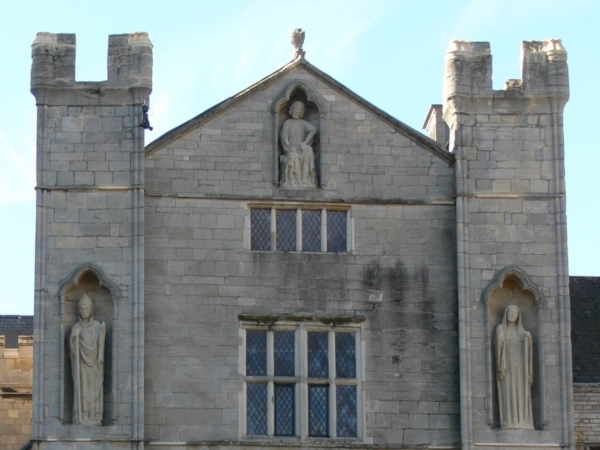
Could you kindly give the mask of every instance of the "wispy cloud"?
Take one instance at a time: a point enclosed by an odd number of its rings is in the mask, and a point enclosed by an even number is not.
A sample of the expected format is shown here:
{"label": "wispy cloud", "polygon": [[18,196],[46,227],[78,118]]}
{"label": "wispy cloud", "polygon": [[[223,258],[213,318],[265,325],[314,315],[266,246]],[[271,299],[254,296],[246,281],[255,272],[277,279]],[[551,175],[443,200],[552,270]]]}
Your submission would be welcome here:
{"label": "wispy cloud", "polygon": [[487,33],[501,29],[507,32],[514,26],[520,26],[525,23],[551,16],[560,16],[577,9],[584,8],[592,4],[592,0],[526,0],[472,0],[454,22],[454,31],[463,37],[466,33],[470,36]]}
{"label": "wispy cloud", "polygon": [[22,140],[23,145],[19,145],[19,151],[8,139],[3,131],[0,131],[0,205],[17,202],[30,200],[36,197],[34,189],[36,181],[35,152],[35,145],[30,139],[24,138]]}
{"label": "wispy cloud", "polygon": [[[308,59],[312,62],[327,61],[327,68],[336,76],[342,76],[355,62],[350,50],[358,39],[394,4],[391,0],[373,0],[368,3],[349,1],[343,4],[318,0],[306,0],[300,5],[291,6],[288,2],[274,2],[270,0],[256,0],[248,3],[244,7],[233,10],[225,17],[214,23],[213,27],[200,29],[197,34],[181,36],[177,45],[170,47],[168,54],[157,54],[152,102],[156,131],[147,138],[154,138],[254,83],[291,60],[294,53],[289,37],[294,29],[301,27],[307,31],[306,47]],[[332,26],[333,17],[337,23],[344,23],[344,30],[341,34],[338,27]],[[168,99],[161,94],[162,90],[169,90]],[[210,45],[216,35],[219,40],[218,44]],[[265,17],[265,11],[272,12]]]}

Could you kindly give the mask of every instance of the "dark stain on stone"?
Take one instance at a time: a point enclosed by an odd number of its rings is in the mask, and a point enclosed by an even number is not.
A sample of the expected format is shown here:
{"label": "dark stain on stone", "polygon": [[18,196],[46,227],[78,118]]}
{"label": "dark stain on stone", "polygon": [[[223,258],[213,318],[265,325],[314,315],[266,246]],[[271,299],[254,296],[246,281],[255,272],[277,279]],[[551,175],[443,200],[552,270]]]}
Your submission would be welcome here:
{"label": "dark stain on stone", "polygon": [[371,264],[367,265],[363,268],[363,285],[365,289],[374,290],[381,290],[381,267],[377,261],[373,261]]}
{"label": "dark stain on stone", "polygon": [[398,302],[402,302],[404,297],[403,293],[406,288],[407,275],[407,271],[400,259],[398,259],[394,267],[389,267],[386,272],[388,283],[390,288],[390,292],[392,301]]}
{"label": "dark stain on stone", "polygon": [[443,241],[450,244],[456,244],[456,229],[452,228],[444,228],[443,231],[442,238],[443,236]]}

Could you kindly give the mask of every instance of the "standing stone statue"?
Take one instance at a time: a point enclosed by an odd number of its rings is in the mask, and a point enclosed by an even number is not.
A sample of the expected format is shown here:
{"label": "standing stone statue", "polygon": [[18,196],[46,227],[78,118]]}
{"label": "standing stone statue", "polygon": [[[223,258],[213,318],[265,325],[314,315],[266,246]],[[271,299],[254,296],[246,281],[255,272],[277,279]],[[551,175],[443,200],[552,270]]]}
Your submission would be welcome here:
{"label": "standing stone statue", "polygon": [[282,176],[281,183],[283,188],[316,188],[316,178],[315,159],[312,144],[317,128],[303,119],[305,108],[303,103],[299,101],[292,102],[289,112],[292,117],[284,122],[281,133],[281,145],[284,153],[280,156],[280,160],[282,167]]}
{"label": "standing stone statue", "polygon": [[498,396],[501,429],[533,429],[531,386],[533,382],[533,351],[531,334],[523,328],[521,312],[516,305],[509,305],[505,311],[502,323],[496,327],[494,339]]}
{"label": "standing stone statue", "polygon": [[103,405],[104,358],[106,323],[93,320],[93,303],[85,293],[78,303],[79,315],[79,320],[73,325],[70,336],[70,349],[74,390],[73,403],[73,423],[83,425],[102,425]]}

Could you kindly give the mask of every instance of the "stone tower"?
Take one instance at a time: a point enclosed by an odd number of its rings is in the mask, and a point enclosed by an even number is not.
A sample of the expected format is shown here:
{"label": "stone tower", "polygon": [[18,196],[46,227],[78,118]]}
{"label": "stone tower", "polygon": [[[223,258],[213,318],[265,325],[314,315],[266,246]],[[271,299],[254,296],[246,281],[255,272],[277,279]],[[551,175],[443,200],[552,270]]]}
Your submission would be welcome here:
{"label": "stone tower", "polygon": [[[32,48],[31,90],[37,103],[37,219],[35,302],[35,363],[33,427],[32,438],[36,449],[99,448],[99,440],[113,441],[113,448],[136,448],[143,438],[143,367],[144,187],[144,138],[142,105],[147,105],[152,86],[152,45],[145,32],[109,36],[108,61],[108,80],[101,82],[75,82],[75,34],[38,33]],[[93,318],[106,324],[103,395],[102,426],[73,425],[74,393],[69,338],[72,326],[78,319],[78,302],[85,294],[93,301]]]}
{"label": "stone tower", "polygon": [[[505,90],[492,90],[492,59],[489,43],[453,41],[447,51],[444,88],[444,118],[450,129],[449,145],[456,157],[456,197],[461,393],[461,432],[463,449],[515,448],[533,444],[539,448],[573,447],[572,388],[564,173],[563,110],[569,96],[567,54],[559,39],[540,42],[522,42],[522,79],[508,80]],[[531,333],[533,344],[533,364],[532,391],[533,429],[505,429],[499,417],[497,374],[499,370],[493,336],[507,306],[512,304],[520,308],[525,328]]]}

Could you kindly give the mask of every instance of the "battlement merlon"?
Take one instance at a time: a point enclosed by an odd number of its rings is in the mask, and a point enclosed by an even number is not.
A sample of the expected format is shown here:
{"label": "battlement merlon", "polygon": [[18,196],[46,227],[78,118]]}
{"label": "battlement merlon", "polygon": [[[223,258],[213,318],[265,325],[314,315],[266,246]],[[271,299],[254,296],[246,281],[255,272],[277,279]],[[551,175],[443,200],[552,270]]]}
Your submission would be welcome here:
{"label": "battlement merlon", "polygon": [[512,110],[523,111],[523,107],[548,113],[550,108],[561,112],[569,97],[569,86],[567,60],[567,53],[560,39],[550,39],[543,41],[526,41],[522,42],[521,63],[521,79],[508,79],[503,90],[494,90],[492,86],[492,56],[489,42],[451,41],[446,53],[443,94],[445,102],[444,109],[451,107],[455,112],[478,113],[486,113],[494,110],[500,114],[505,108],[508,115]]}
{"label": "battlement merlon", "polygon": [[[74,34],[59,34],[40,32],[32,45],[31,91],[38,104],[50,102],[54,104],[82,105],[97,104],[124,104],[132,102],[137,103],[142,99],[147,99],[152,89],[152,44],[145,32],[115,35],[110,35],[108,41],[107,80],[99,82],[75,82],[76,38]],[[132,93],[132,100],[123,97],[123,90]]]}

